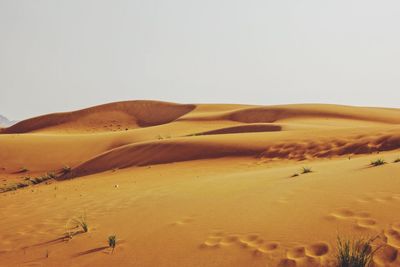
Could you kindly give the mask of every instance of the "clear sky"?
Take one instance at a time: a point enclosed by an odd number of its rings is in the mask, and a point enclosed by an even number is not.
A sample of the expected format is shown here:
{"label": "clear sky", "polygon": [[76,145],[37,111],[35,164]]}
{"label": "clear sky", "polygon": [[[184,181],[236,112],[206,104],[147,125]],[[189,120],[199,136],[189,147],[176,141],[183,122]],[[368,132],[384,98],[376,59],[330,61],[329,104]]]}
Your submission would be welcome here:
{"label": "clear sky", "polygon": [[12,119],[21,119],[46,113],[71,110],[114,101],[134,99],[152,99],[186,103],[252,103],[257,104],[310,103],[331,103],[374,106],[400,107],[400,0],[336,0],[332,1],[312,0],[143,0],[0,0],[0,113]]}

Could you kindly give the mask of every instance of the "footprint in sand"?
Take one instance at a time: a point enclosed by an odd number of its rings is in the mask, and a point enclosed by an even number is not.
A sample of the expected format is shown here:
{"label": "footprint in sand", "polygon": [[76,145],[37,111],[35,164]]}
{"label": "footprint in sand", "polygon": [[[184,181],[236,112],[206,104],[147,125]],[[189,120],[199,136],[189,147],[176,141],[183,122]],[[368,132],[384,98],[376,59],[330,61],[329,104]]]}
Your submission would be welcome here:
{"label": "footprint in sand", "polygon": [[301,258],[306,256],[306,252],[305,247],[301,246],[290,249],[287,253],[287,258],[290,259],[296,259]]}
{"label": "footprint in sand", "polygon": [[221,240],[220,244],[226,246],[232,245],[233,244],[237,242],[238,242],[239,238],[239,236],[237,235],[226,235],[228,236],[224,236]]}
{"label": "footprint in sand", "polygon": [[374,192],[376,193],[372,193],[356,198],[357,201],[363,203],[375,202],[382,203],[386,203],[394,201],[399,201],[400,199],[400,194],[384,192]]}
{"label": "footprint in sand", "polygon": [[391,245],[395,247],[400,248],[400,231],[397,230],[393,227],[388,228],[390,229],[384,230],[384,236],[385,236],[387,240],[387,244]]}
{"label": "footprint in sand", "polygon": [[316,266],[324,266],[328,265],[327,262],[328,259],[324,256],[328,254],[330,250],[329,245],[324,242],[317,242],[309,245],[303,246],[298,246],[288,250],[286,253],[286,257],[279,262],[278,266],[305,266],[309,267]]}
{"label": "footprint in sand", "polygon": [[373,197],[367,196],[363,196],[355,199],[358,200],[356,201],[363,203],[368,203],[373,201],[374,200]]}
{"label": "footprint in sand", "polygon": [[170,225],[180,226],[185,225],[194,221],[194,218],[190,216],[185,216],[187,217],[184,217],[180,220],[174,222]]}
{"label": "footprint in sand", "polygon": [[342,208],[338,209],[330,214],[333,216],[341,219],[345,219],[353,217],[356,214],[353,211],[347,208]]}
{"label": "footprint in sand", "polygon": [[273,242],[269,242],[271,243],[265,243],[261,245],[258,249],[260,252],[265,253],[271,252],[277,250],[279,247],[279,243]]}
{"label": "footprint in sand", "polygon": [[297,265],[295,260],[284,258],[286,259],[283,259],[279,262],[277,266],[280,267],[296,267]]}
{"label": "footprint in sand", "polygon": [[323,242],[316,242],[318,243],[314,243],[306,247],[306,254],[313,257],[318,257],[326,255],[329,251],[329,245]]}
{"label": "footprint in sand", "polygon": [[219,248],[221,245],[225,237],[223,232],[218,230],[214,230],[216,231],[213,231],[199,247],[202,248]]}
{"label": "footprint in sand", "polygon": [[371,219],[360,219],[356,221],[357,226],[358,226],[366,228],[374,228],[376,225],[377,224],[375,220]]}
{"label": "footprint in sand", "polygon": [[393,264],[397,261],[395,260],[398,259],[398,251],[395,247],[388,245],[386,245],[384,246],[376,252],[373,258],[374,263],[378,264],[378,266],[398,266],[398,264],[394,265],[391,264]]}
{"label": "footprint in sand", "polygon": [[239,238],[239,241],[243,248],[244,247],[249,247],[254,248],[259,247],[257,246],[261,244],[265,241],[264,240],[260,238],[258,234],[247,234],[249,235],[244,235]]}
{"label": "footprint in sand", "polygon": [[367,218],[371,217],[371,214],[367,212],[361,211],[362,212],[357,212],[355,213],[355,217],[360,218]]}
{"label": "footprint in sand", "polygon": [[202,244],[200,244],[200,248],[214,248],[227,247],[235,245],[241,248],[249,251],[254,253],[254,255],[259,255],[263,254],[270,253],[278,249],[279,244],[275,242],[267,242],[257,234],[253,233],[245,234],[226,234],[222,231],[216,230],[210,234]]}
{"label": "footprint in sand", "polygon": [[204,243],[200,245],[203,247],[208,248],[216,248],[220,247],[221,244],[220,243],[222,239],[221,237],[209,237],[203,242]]}
{"label": "footprint in sand", "polygon": [[356,230],[363,231],[377,227],[377,221],[372,218],[370,213],[363,211],[358,211],[356,212],[350,209],[346,208],[339,208],[330,214],[324,217],[326,219],[332,221],[336,220],[336,219],[348,221],[352,222],[354,225],[354,229]]}
{"label": "footprint in sand", "polygon": [[395,222],[397,223],[393,223],[391,227],[393,228],[391,229],[393,229],[400,232],[400,222]]}

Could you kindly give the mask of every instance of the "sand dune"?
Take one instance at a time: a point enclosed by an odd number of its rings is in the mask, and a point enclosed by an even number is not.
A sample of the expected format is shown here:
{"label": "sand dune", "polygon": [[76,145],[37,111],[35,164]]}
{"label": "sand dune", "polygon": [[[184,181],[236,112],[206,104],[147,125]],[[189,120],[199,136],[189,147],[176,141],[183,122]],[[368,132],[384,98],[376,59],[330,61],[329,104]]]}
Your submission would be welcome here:
{"label": "sand dune", "polygon": [[395,124],[400,124],[400,112],[396,109],[362,108],[344,106],[328,105],[290,105],[288,106],[264,107],[252,108],[236,111],[231,113],[226,117],[235,121],[250,123],[265,122],[273,122],[292,119],[303,119],[309,117],[314,118],[329,118],[359,120]]}
{"label": "sand dune", "polygon": [[166,102],[148,101],[128,101],[102,105],[73,112],[50,114],[22,121],[6,129],[4,133],[23,133],[44,130],[95,131],[120,130],[141,127],[147,127],[167,123],[175,120],[181,116],[194,109],[195,105],[180,105]]}
{"label": "sand dune", "polygon": [[[77,111],[46,115],[26,120],[0,131],[0,179],[2,188],[25,183],[26,187],[0,194],[2,204],[0,210],[0,266],[253,266],[335,266],[336,242],[337,235],[353,238],[361,236],[379,236],[373,246],[383,246],[374,257],[375,266],[400,266],[400,219],[396,217],[400,210],[399,160],[400,156],[400,109],[354,107],[330,105],[298,105],[260,106],[225,104],[179,104],[151,101],[128,101],[108,104]],[[89,233],[79,232],[66,242],[65,230],[68,220],[86,213],[89,226]],[[107,246],[107,236],[117,234],[118,243],[114,254]],[[37,185],[34,179],[53,172],[57,176]],[[387,163],[373,168],[369,162],[381,158]],[[301,174],[303,166],[311,168],[311,173]]]}
{"label": "sand dune", "polygon": [[219,129],[204,132],[193,134],[196,135],[206,135],[225,134],[239,133],[260,132],[269,132],[278,131],[282,130],[282,127],[278,125],[268,124],[267,125],[263,124],[254,124],[250,125],[242,125],[230,127],[227,127]]}
{"label": "sand dune", "polygon": [[96,173],[118,168],[125,168],[135,166],[142,166],[175,162],[226,157],[241,157],[246,156],[259,157],[267,159],[279,159],[300,160],[320,158],[329,158],[337,156],[349,155],[368,154],[385,151],[400,149],[400,133],[394,134],[380,134],[370,137],[364,137],[359,135],[345,138],[324,138],[319,136],[315,136],[309,139],[292,140],[273,137],[266,139],[265,135],[249,134],[243,134],[239,137],[231,136],[208,136],[204,138],[182,138],[171,140],[153,141],[122,146],[106,152],[78,166],[68,177],[79,176]]}
{"label": "sand dune", "polygon": [[329,105],[294,105],[263,107],[251,107],[243,105],[197,105],[183,105],[165,102],[149,101],[127,101],[107,104],[72,112],[50,114],[22,121],[2,131],[6,133],[23,133],[44,131],[85,132],[108,131],[118,131],[166,124],[176,120],[202,121],[211,120],[219,121],[228,120],[245,123],[270,123],[281,121],[309,118],[315,119],[319,118],[357,120],[380,123],[395,124],[400,124],[400,111],[396,109],[370,108]]}

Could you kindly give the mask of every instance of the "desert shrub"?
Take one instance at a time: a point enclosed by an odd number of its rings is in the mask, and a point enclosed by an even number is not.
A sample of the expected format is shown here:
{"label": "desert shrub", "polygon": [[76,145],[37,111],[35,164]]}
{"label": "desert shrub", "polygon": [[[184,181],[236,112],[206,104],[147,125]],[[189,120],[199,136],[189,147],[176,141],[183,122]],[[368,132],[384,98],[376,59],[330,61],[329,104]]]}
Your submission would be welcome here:
{"label": "desert shrub", "polygon": [[4,186],[0,187],[0,193],[2,193],[10,191],[14,191],[18,189],[26,187],[30,185],[30,183],[29,181],[25,181],[23,182],[16,183],[10,184],[4,184]]}
{"label": "desert shrub", "polygon": [[79,217],[72,220],[73,224],[74,224],[84,232],[88,232],[88,226],[86,218],[86,215],[84,214]]}
{"label": "desert shrub", "polygon": [[62,171],[63,174],[67,174],[67,173],[71,172],[71,167],[67,165],[64,165],[61,171]]}
{"label": "desert shrub", "polygon": [[26,183],[21,182],[16,185],[18,189],[19,188],[23,188],[28,186],[28,184]]}
{"label": "desert shrub", "polygon": [[400,161],[400,157],[398,158],[397,158],[392,162],[395,163],[399,163]]}
{"label": "desert shrub", "polygon": [[171,137],[171,135],[170,134],[164,135],[158,134],[157,137],[158,140],[170,139]]}
{"label": "desert shrub", "polygon": [[111,249],[112,247],[112,254],[116,246],[116,235],[110,235],[108,238],[108,244]]}
{"label": "desert shrub", "polygon": [[42,178],[41,177],[37,177],[37,178],[30,179],[31,183],[34,184],[40,184],[38,183],[42,182]]}
{"label": "desert shrub", "polygon": [[70,239],[75,235],[80,233],[84,233],[88,232],[89,229],[86,217],[86,213],[82,215],[68,220],[65,227],[66,229],[66,234],[65,232],[66,237]]}
{"label": "desert shrub", "polygon": [[46,175],[48,179],[52,179],[56,178],[56,176],[55,172],[48,172]]}
{"label": "desert shrub", "polygon": [[21,173],[28,172],[29,170],[29,169],[25,167],[21,167],[19,171]]}
{"label": "desert shrub", "polygon": [[302,173],[301,171],[302,174],[311,173],[312,171],[313,170],[309,167],[302,167]]}
{"label": "desert shrub", "polygon": [[31,179],[30,180],[31,183],[35,185],[48,180],[52,178],[53,178],[53,176],[48,174],[44,175],[42,175],[42,176]]}
{"label": "desert shrub", "polygon": [[18,189],[18,188],[17,184],[10,184],[12,185],[7,185],[7,186],[2,188],[1,192],[13,191]]}
{"label": "desert shrub", "polygon": [[366,267],[371,266],[374,253],[379,249],[379,247],[373,251],[371,244],[377,238],[361,239],[363,238],[353,240],[347,239],[344,240],[338,236],[337,241],[337,251],[336,258],[338,267]]}
{"label": "desert shrub", "polygon": [[373,166],[378,166],[386,164],[386,161],[384,159],[381,158],[371,161],[370,165]]}

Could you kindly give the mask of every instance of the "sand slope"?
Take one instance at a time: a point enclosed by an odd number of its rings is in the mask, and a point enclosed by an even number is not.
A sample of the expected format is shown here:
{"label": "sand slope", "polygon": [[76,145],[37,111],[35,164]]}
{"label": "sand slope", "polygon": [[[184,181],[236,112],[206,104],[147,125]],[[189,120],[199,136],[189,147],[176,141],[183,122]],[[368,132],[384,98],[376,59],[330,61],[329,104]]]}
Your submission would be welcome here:
{"label": "sand slope", "polygon": [[131,128],[144,127],[152,126],[167,123],[175,120],[181,116],[194,109],[195,105],[180,105],[166,102],[148,101],[127,101],[107,104],[72,112],[50,114],[22,121],[6,129],[4,133],[23,133],[43,130],[86,131],[102,131],[123,130]]}
{"label": "sand slope", "polygon": [[[319,105],[256,106],[227,104],[179,104],[151,101],[128,101],[103,105],[78,111],[46,115],[24,121],[3,130],[0,136],[0,180],[3,187],[54,171],[58,177],[44,183],[1,194],[0,220],[0,266],[333,266],[337,235],[353,237],[379,235],[376,245],[384,246],[374,258],[375,266],[400,266],[400,219],[397,215],[400,211],[400,163],[393,163],[400,155],[400,110],[396,109]],[[78,234],[68,241],[64,239],[65,226],[69,219],[86,213],[90,232]],[[119,240],[116,250],[112,255],[107,247],[107,236],[116,233]],[[388,164],[371,168],[370,161],[384,158]],[[301,167],[312,167],[313,173],[301,174]],[[71,166],[71,172],[62,174],[62,167]]]}

